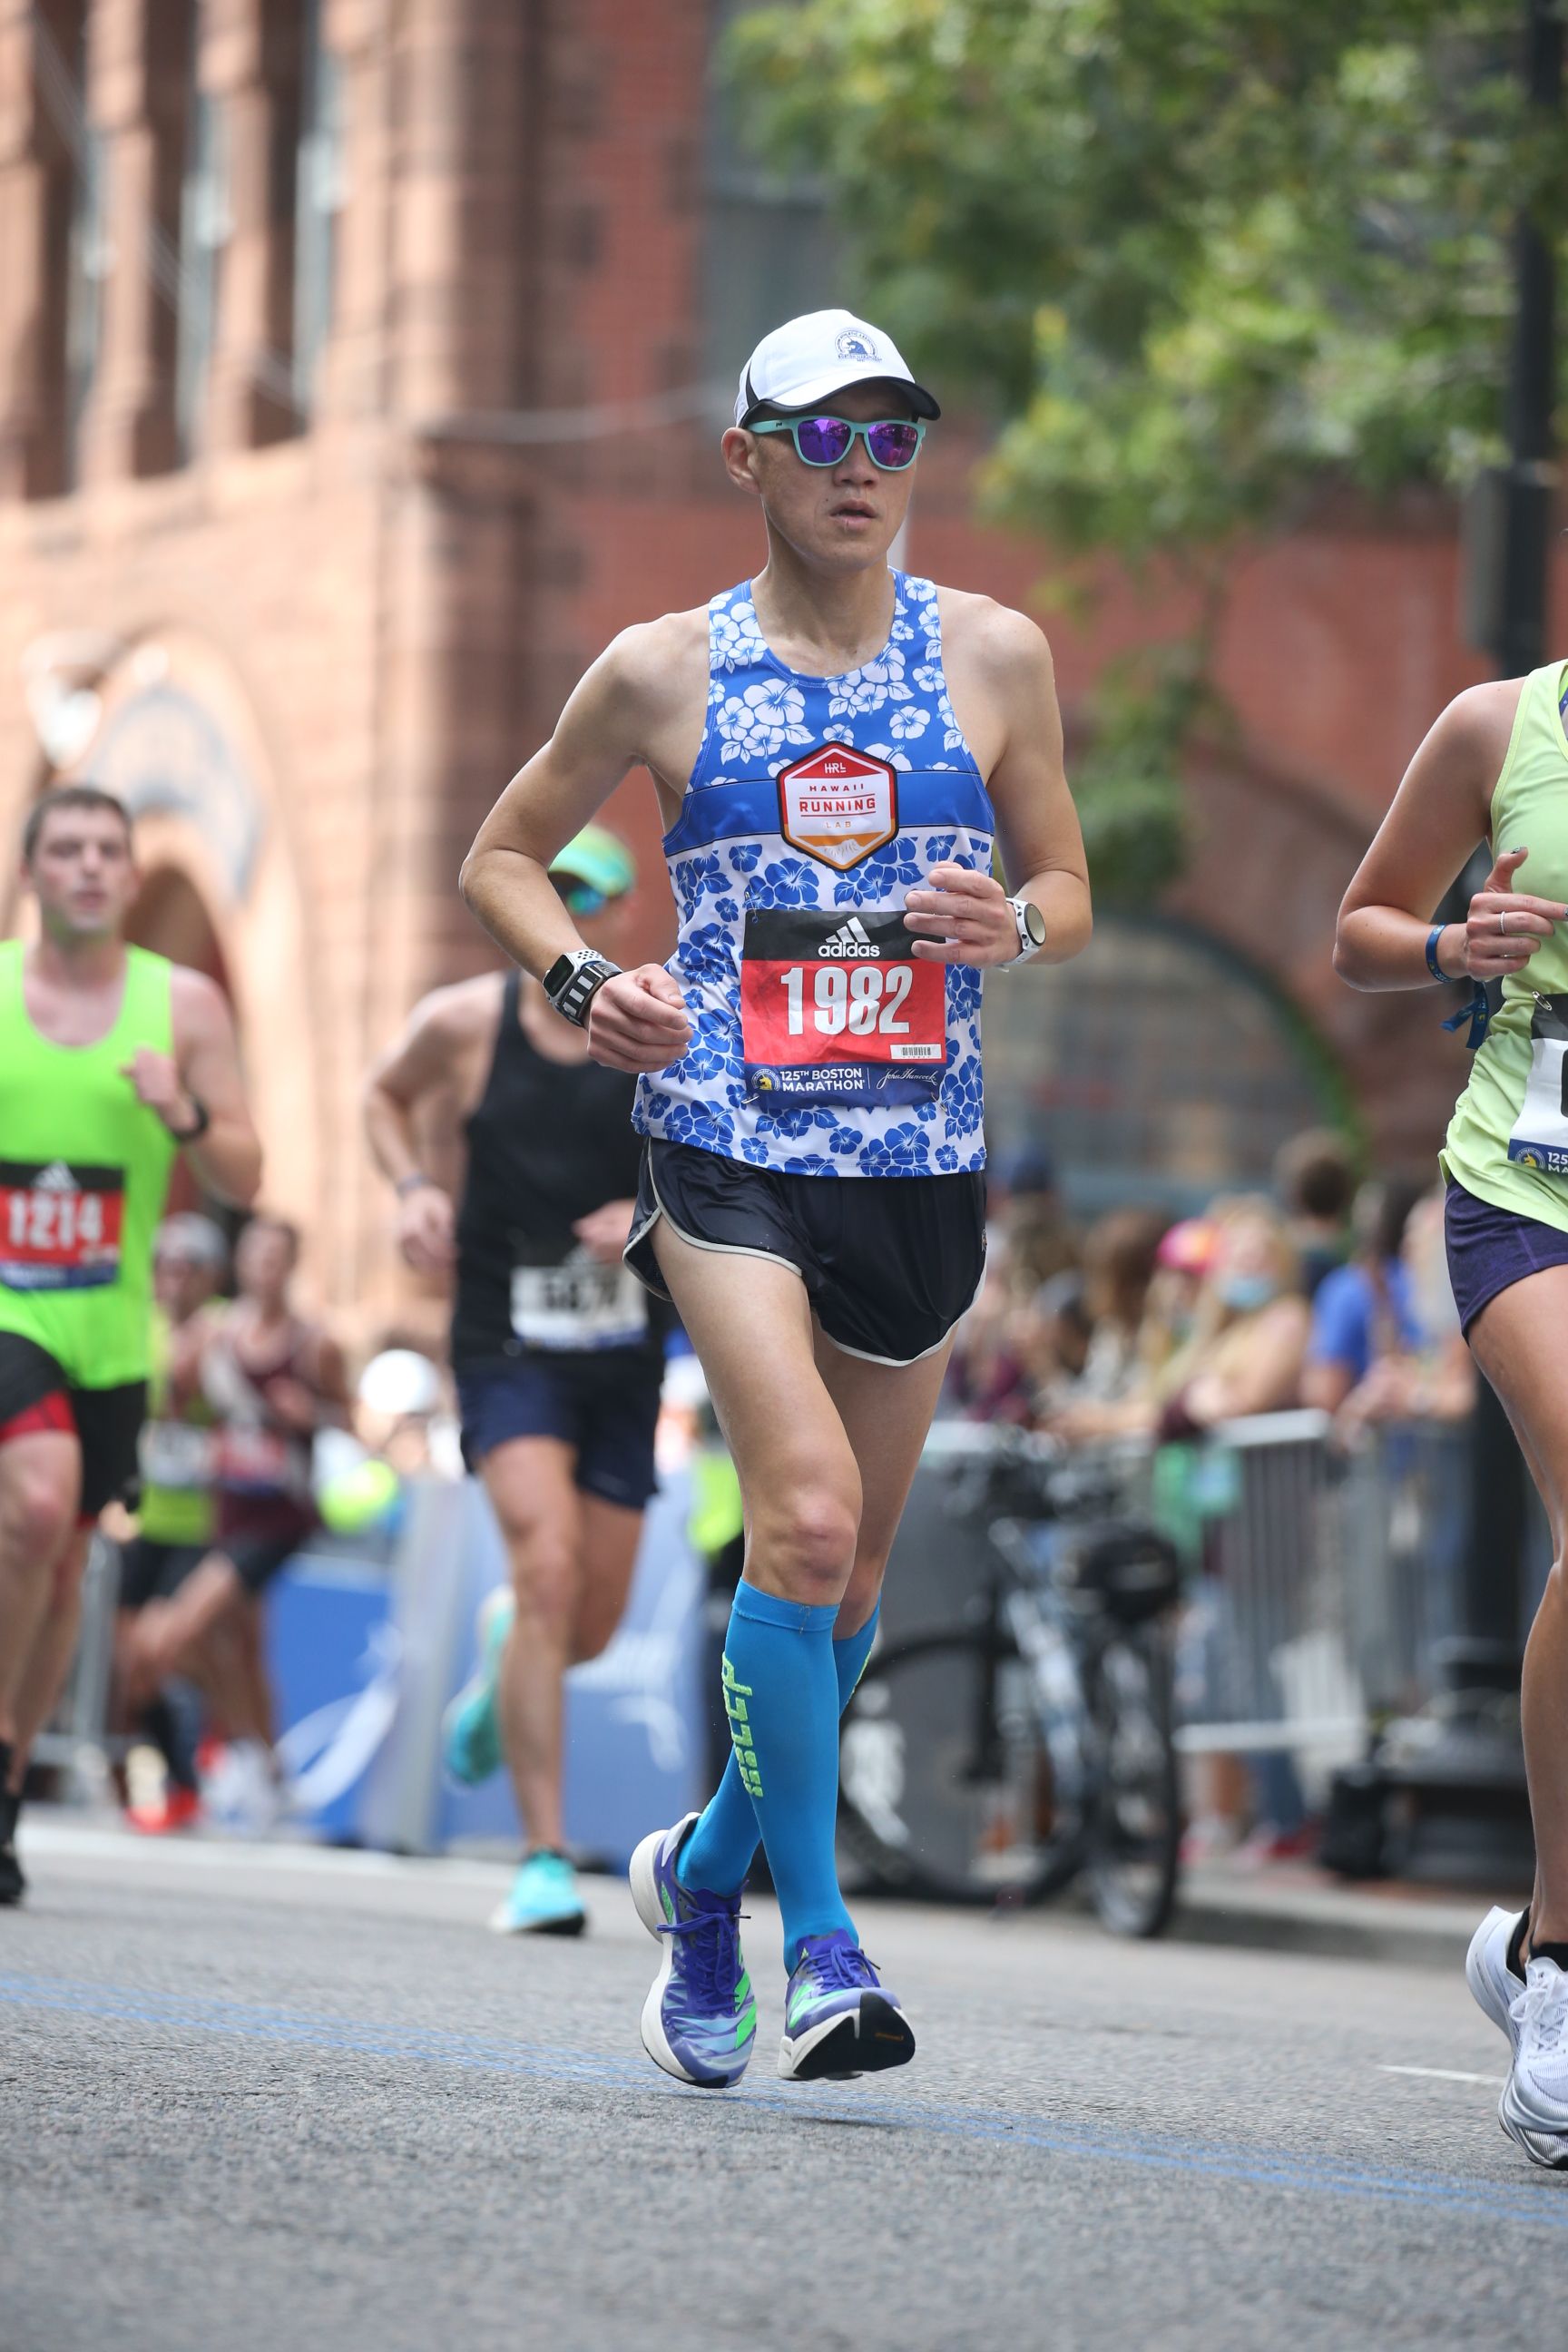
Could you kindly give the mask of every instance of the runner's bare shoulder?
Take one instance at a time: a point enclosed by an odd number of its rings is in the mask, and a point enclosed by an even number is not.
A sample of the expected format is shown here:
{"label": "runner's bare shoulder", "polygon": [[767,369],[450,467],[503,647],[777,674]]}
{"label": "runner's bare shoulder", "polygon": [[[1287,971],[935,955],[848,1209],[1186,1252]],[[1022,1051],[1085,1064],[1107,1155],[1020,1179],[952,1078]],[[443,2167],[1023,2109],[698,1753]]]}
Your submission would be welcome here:
{"label": "runner's bare shoulder", "polygon": [[1482,682],[1465,689],[1449,703],[1436,724],[1456,751],[1475,759],[1489,780],[1494,782],[1505,760],[1526,678],[1519,677]]}
{"label": "runner's bare shoulder", "polygon": [[998,677],[1016,670],[1050,669],[1050,649],[1044,632],[1029,616],[984,593],[940,586],[938,593],[944,653]]}
{"label": "runner's bare shoulder", "polygon": [[589,674],[625,713],[654,730],[706,704],[709,670],[708,614],[705,606],[670,614],[625,628],[610,644]]}
{"label": "runner's bare shoulder", "polygon": [[416,1004],[411,1024],[426,1047],[438,1051],[458,1052],[492,1035],[500,1015],[506,974],[499,970],[437,988]]}

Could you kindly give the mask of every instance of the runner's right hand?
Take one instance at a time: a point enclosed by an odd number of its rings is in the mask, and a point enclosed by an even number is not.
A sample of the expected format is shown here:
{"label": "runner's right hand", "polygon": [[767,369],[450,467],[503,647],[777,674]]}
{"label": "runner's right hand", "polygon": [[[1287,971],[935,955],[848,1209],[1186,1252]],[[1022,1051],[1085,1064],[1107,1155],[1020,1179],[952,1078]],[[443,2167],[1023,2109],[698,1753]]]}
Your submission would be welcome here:
{"label": "runner's right hand", "polygon": [[395,1232],[396,1244],[405,1263],[418,1274],[439,1276],[448,1272],[455,1261],[455,1212],[451,1196],[440,1186],[427,1182],[416,1186],[398,1201]]}
{"label": "runner's right hand", "polygon": [[1485,885],[1472,898],[1464,927],[1464,970],[1468,975],[1485,980],[1502,977],[1521,970],[1568,916],[1568,905],[1513,892],[1514,876],[1530,854],[1526,848],[1500,852]]}
{"label": "runner's right hand", "polygon": [[589,1052],[593,1059],[607,1066],[639,1075],[660,1071],[685,1054],[693,1034],[680,987],[661,964],[650,963],[615,976],[598,988],[590,1004],[588,1023]]}

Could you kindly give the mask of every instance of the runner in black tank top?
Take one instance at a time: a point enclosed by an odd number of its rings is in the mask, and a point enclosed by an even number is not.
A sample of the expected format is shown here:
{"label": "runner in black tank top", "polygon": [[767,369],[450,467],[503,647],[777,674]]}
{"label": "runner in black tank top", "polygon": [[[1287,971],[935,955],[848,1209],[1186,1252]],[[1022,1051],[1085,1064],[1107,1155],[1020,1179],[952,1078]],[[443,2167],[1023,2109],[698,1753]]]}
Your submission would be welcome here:
{"label": "runner in black tank top", "polygon": [[[399,1246],[416,1270],[452,1276],[451,1354],[462,1412],[465,1455],[488,1489],[510,1556],[512,1591],[491,1595],[480,1613],[479,1670],[447,1713],[445,1760],[456,1779],[472,1785],[508,1762],[528,1843],[514,1885],[492,1924],[504,1931],[579,1933],[585,1915],[563,1845],[561,1806],[562,1681],[566,1668],[600,1654],[623,1612],[646,1505],[655,1487],[653,1452],[664,1356],[658,1307],[621,1262],[636,1192],[640,1144],[630,1125],[634,1081],[587,1060],[582,1034],[552,1011],[537,983],[512,971],[437,992],[416,1007],[402,1037],[376,1066],[366,1092],[367,1131],[378,1162],[400,1195]],[[569,845],[552,870],[574,919],[613,954],[635,871],[620,841],[595,826]]]}

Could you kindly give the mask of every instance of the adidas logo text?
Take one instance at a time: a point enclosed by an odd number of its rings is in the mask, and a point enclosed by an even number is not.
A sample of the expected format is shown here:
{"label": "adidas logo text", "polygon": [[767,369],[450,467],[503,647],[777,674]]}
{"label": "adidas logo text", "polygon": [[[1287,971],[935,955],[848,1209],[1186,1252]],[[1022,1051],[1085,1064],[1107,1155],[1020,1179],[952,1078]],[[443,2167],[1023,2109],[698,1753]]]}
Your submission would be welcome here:
{"label": "adidas logo text", "polygon": [[881,960],[882,950],[870,938],[859,918],[856,915],[820,945],[817,951],[820,958]]}

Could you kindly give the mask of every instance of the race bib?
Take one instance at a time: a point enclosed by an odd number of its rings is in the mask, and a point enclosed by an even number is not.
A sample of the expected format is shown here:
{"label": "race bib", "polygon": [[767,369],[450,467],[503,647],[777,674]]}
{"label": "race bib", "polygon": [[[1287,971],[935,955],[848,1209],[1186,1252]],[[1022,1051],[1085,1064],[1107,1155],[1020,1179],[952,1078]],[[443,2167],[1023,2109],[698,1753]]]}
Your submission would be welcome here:
{"label": "race bib", "polygon": [[119,1275],[126,1173],[120,1167],[71,1165],[58,1159],[46,1164],[0,1160],[0,1285],[23,1291],[102,1286],[113,1284]]}
{"label": "race bib", "polygon": [[139,1473],[142,1486],[190,1492],[205,1490],[214,1484],[217,1471],[217,1445],[214,1430],[177,1421],[153,1421],[142,1425],[138,1446]]}
{"label": "race bib", "polygon": [[223,1430],[216,1447],[220,1483],[228,1492],[244,1495],[298,1496],[309,1488],[309,1440],[282,1433],[268,1427],[231,1424]]}
{"label": "race bib", "polygon": [[635,1276],[621,1263],[604,1265],[581,1246],[561,1265],[547,1267],[516,1266],[511,1276],[511,1319],[514,1335],[529,1348],[561,1352],[593,1350],[637,1345],[646,1339],[648,1328],[647,1293]]}
{"label": "race bib", "polygon": [[945,966],[911,957],[912,939],[899,910],[859,910],[834,914],[813,910],[751,910],[746,915],[742,967],[742,1048],[747,1087],[755,1099],[778,1109],[815,1104],[905,1105],[929,1100],[940,1088],[947,1055]]}
{"label": "race bib", "polygon": [[1556,1176],[1568,1176],[1568,995],[1536,995],[1531,1022],[1531,1060],[1525,1095],[1508,1145],[1508,1159]]}

